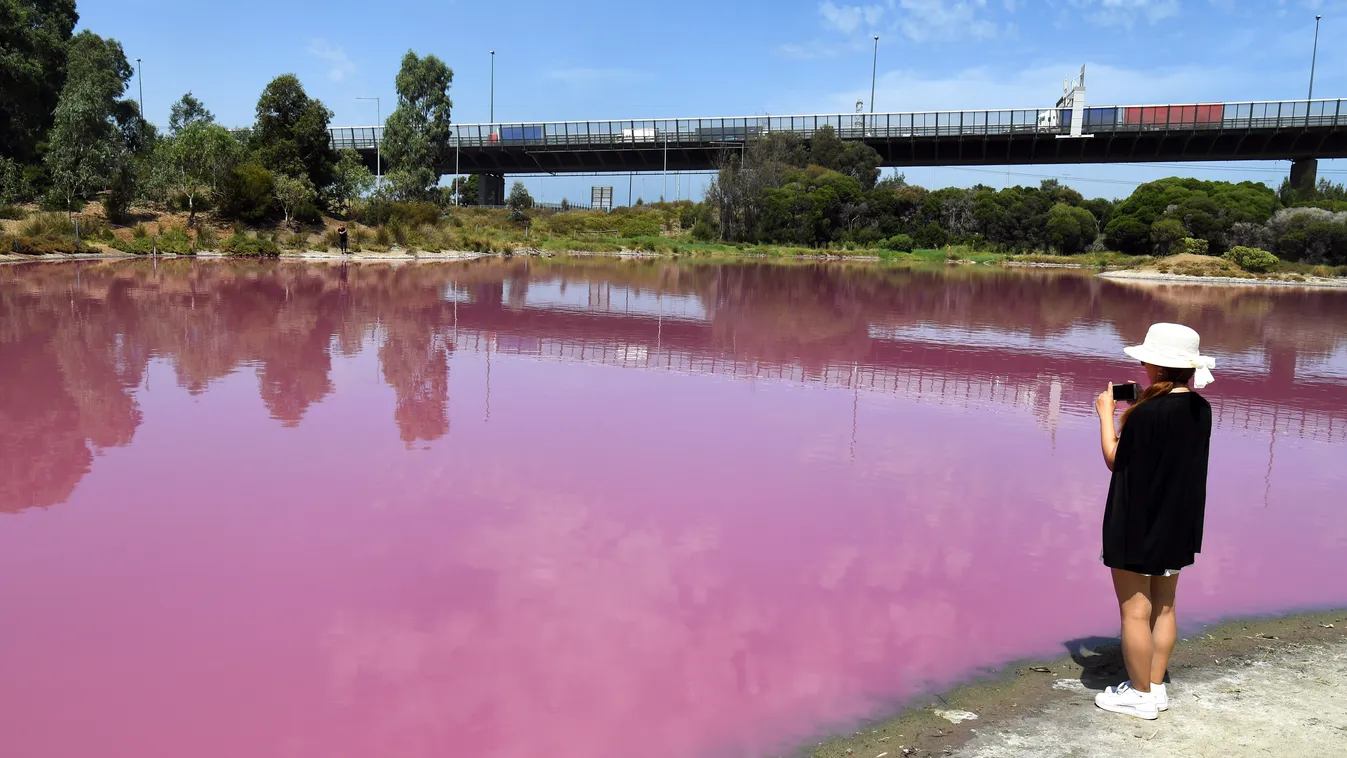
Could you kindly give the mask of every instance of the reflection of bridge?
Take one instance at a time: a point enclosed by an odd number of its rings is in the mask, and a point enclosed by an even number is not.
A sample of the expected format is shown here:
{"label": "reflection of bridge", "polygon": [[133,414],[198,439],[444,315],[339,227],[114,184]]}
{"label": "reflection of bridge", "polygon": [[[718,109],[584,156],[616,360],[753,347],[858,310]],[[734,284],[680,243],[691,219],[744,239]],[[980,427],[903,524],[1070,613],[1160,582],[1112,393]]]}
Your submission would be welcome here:
{"label": "reflection of bridge", "polygon": [[[974,408],[990,404],[1026,408],[1051,430],[1061,415],[1090,416],[1096,389],[1123,366],[1125,362],[1087,356],[1056,357],[1020,350],[991,347],[963,350],[917,339],[877,338],[862,324],[863,339],[843,338],[845,349],[833,350],[836,345],[796,345],[798,360],[778,361],[736,349],[732,336],[717,335],[711,322],[653,315],[593,314],[577,311],[530,307],[512,308],[489,302],[455,302],[445,325],[455,330],[458,348],[622,367],[757,380],[820,384],[831,387],[905,396],[920,401]],[[1328,442],[1347,441],[1347,387],[1337,383],[1296,381],[1293,373],[1274,372],[1264,375],[1225,370],[1213,395],[1216,427],[1260,433],[1282,433]]]}
{"label": "reflection of bridge", "polygon": [[[937,112],[477,124],[463,124],[453,127],[454,151],[438,169],[441,173],[612,172],[714,169],[726,151],[739,152],[748,141],[783,131],[808,140],[823,126],[832,127],[843,140],[864,142],[877,150],[884,166],[1042,164],[1347,157],[1347,110],[1342,99],[1185,105],[1090,107],[1073,136],[1069,109],[972,110]],[[382,127],[332,127],[332,146],[357,149],[373,162]]]}

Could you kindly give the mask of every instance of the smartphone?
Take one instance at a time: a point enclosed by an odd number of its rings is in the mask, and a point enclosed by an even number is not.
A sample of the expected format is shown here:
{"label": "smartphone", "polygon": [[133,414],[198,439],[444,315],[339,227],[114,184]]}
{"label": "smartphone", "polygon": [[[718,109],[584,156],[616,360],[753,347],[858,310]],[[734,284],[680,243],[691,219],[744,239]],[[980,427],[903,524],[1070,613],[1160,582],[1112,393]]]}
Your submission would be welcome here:
{"label": "smartphone", "polygon": [[1134,402],[1140,397],[1140,388],[1138,383],[1115,384],[1113,387],[1113,399],[1117,402]]}

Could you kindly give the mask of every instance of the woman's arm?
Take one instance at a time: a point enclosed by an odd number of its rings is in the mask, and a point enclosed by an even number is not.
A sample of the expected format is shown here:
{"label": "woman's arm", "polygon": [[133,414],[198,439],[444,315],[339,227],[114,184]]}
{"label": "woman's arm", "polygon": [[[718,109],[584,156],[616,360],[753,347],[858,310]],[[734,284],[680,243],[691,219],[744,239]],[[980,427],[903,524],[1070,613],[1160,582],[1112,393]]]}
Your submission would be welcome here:
{"label": "woman's arm", "polygon": [[1111,382],[1107,389],[1096,398],[1096,410],[1100,419],[1101,446],[1104,459],[1109,470],[1113,472],[1118,444],[1118,437],[1115,426],[1116,402],[1113,398],[1113,385]]}

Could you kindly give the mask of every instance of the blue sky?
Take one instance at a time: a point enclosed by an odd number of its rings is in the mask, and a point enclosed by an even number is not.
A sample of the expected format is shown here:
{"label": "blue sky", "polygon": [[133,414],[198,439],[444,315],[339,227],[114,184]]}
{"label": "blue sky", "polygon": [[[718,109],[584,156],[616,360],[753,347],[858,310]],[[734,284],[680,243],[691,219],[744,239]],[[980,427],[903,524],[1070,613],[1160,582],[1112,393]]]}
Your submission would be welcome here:
{"label": "blue sky", "polygon": [[[1347,97],[1347,0],[923,0],[724,2],[685,0],[676,3],[423,0],[189,3],[154,0],[85,0],[79,3],[80,26],[121,41],[129,58],[142,58],[147,117],[162,125],[174,100],[190,89],[227,125],[251,124],[257,95],[273,76],[291,71],[335,113],[334,125],[374,124],[376,107],[358,96],[381,96],[385,118],[395,105],[394,78],[405,50],[437,54],[454,69],[454,121],[468,123],[488,120],[491,49],[496,50],[495,113],[497,122],[851,112],[857,99],[870,100],[873,34],[880,35],[875,107],[883,111],[1052,106],[1064,80],[1087,64],[1088,102],[1097,105],[1293,99],[1306,97],[1315,14],[1323,14],[1315,86],[1316,97]],[[969,169],[907,169],[908,180],[929,186],[1035,184],[1041,176],[1057,176],[1090,196],[1125,196],[1139,182],[1173,174],[1279,183],[1288,163],[1254,162],[1230,164],[1029,167]],[[618,184],[617,202],[626,201],[626,178],[526,178],[534,196],[586,198],[591,184]],[[651,200],[661,194],[662,177],[636,177],[634,193]],[[1320,174],[1347,181],[1347,161],[1322,162]],[[697,196],[707,177],[680,179]]]}

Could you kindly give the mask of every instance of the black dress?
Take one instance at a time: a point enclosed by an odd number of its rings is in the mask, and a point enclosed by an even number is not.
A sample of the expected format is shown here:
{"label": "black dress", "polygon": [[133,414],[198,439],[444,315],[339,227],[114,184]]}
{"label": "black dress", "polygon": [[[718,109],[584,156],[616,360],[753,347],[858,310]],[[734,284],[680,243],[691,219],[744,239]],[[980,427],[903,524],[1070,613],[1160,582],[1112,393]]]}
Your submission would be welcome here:
{"label": "black dress", "polygon": [[1109,567],[1151,575],[1161,575],[1167,570],[1180,569],[1193,563],[1195,554],[1201,551],[1212,416],[1210,404],[1195,392],[1162,394],[1139,405],[1130,415],[1121,432],[1103,522],[1103,562]]}

